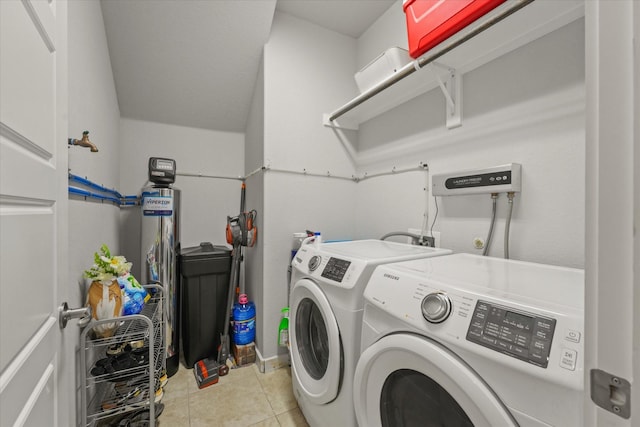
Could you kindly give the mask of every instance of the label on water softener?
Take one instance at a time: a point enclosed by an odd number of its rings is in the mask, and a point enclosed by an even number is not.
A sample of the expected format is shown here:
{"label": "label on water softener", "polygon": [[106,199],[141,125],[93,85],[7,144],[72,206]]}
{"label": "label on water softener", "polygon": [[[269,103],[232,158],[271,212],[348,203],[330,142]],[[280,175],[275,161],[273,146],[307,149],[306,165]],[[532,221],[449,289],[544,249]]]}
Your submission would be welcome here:
{"label": "label on water softener", "polygon": [[170,196],[144,196],[142,202],[142,208],[144,216],[171,216],[173,213],[173,198]]}

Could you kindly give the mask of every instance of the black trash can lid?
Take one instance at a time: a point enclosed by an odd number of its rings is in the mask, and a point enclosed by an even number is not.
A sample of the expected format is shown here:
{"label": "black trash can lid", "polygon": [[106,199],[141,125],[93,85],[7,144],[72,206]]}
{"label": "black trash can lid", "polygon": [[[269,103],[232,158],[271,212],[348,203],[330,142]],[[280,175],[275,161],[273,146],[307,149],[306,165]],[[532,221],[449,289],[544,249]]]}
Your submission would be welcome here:
{"label": "black trash can lid", "polygon": [[209,242],[203,242],[198,246],[183,248],[180,253],[181,257],[187,258],[191,260],[200,259],[206,259],[214,257],[226,256],[230,255],[231,249],[223,245],[214,245]]}

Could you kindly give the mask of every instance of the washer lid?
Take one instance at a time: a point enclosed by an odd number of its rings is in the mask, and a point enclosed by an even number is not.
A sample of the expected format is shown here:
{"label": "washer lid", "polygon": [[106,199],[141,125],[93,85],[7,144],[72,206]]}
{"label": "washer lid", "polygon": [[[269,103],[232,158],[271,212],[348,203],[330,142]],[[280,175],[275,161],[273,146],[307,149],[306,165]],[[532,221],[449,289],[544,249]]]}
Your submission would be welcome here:
{"label": "washer lid", "polygon": [[[574,312],[584,310],[584,271],[579,269],[556,266],[506,259],[460,253],[447,256],[412,260],[380,267],[372,277],[372,282],[380,279],[385,273],[417,282],[438,284],[444,289],[454,288],[471,291],[504,299],[506,301],[516,301],[531,304],[539,307]],[[381,286],[380,291],[384,293],[386,286]]]}
{"label": "washer lid", "polygon": [[308,279],[302,279],[295,283],[291,293],[290,312],[290,350],[293,375],[301,390],[309,400],[317,404],[325,404],[337,398],[342,375],[342,348],[337,320],[325,295],[315,283]]}
{"label": "washer lid", "polygon": [[[389,412],[393,412],[404,419],[451,419],[454,412],[461,426],[468,422],[475,427],[514,427],[518,425],[508,410],[491,389],[469,366],[456,355],[436,342],[424,337],[403,333],[384,337],[365,350],[360,357],[356,370],[353,389],[354,407],[359,425],[374,427],[381,426],[383,417],[388,421]],[[412,376],[412,382],[415,388],[414,393],[424,397],[422,405],[411,405],[401,400],[407,396],[393,392],[395,379],[406,374]],[[436,401],[429,406],[428,401]]]}
{"label": "washer lid", "polygon": [[360,240],[344,242],[328,243],[322,244],[319,249],[319,252],[323,252],[330,256],[334,255],[354,259],[362,260],[373,263],[396,261],[400,261],[406,259],[413,259],[419,257],[441,255],[451,253],[449,249],[436,248],[399,243],[395,242],[371,239],[369,240]]}

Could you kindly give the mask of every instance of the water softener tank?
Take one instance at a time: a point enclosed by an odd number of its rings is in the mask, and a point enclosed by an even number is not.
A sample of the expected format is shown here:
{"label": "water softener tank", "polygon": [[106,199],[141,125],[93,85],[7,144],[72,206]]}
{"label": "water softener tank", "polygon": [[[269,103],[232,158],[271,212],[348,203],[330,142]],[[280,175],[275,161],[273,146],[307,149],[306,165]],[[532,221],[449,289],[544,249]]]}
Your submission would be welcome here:
{"label": "water softener tank", "polygon": [[166,362],[167,375],[171,376],[177,372],[179,364],[179,318],[179,313],[178,264],[177,260],[180,249],[180,229],[179,225],[180,199],[180,191],[172,187],[175,177],[175,161],[171,159],[149,158],[149,179],[154,185],[142,189],[141,246],[141,283],[159,283],[163,288],[164,299],[163,312],[165,323],[165,328],[162,348]]}

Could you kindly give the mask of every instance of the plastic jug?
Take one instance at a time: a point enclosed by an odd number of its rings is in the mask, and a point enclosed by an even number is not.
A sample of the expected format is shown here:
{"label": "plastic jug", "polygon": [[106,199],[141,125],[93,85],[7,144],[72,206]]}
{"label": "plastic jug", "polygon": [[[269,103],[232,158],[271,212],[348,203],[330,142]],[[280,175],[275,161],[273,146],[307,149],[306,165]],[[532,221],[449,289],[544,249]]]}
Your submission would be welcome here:
{"label": "plastic jug", "polygon": [[279,328],[278,341],[278,345],[284,347],[288,347],[289,343],[289,321],[288,314],[290,308],[286,307],[281,309],[282,314],[283,316],[280,322]]}
{"label": "plastic jug", "polygon": [[256,311],[254,303],[249,301],[246,294],[241,294],[238,299],[238,303],[234,304],[233,313],[233,340],[236,345],[245,345],[251,343],[255,340],[255,331]]}

